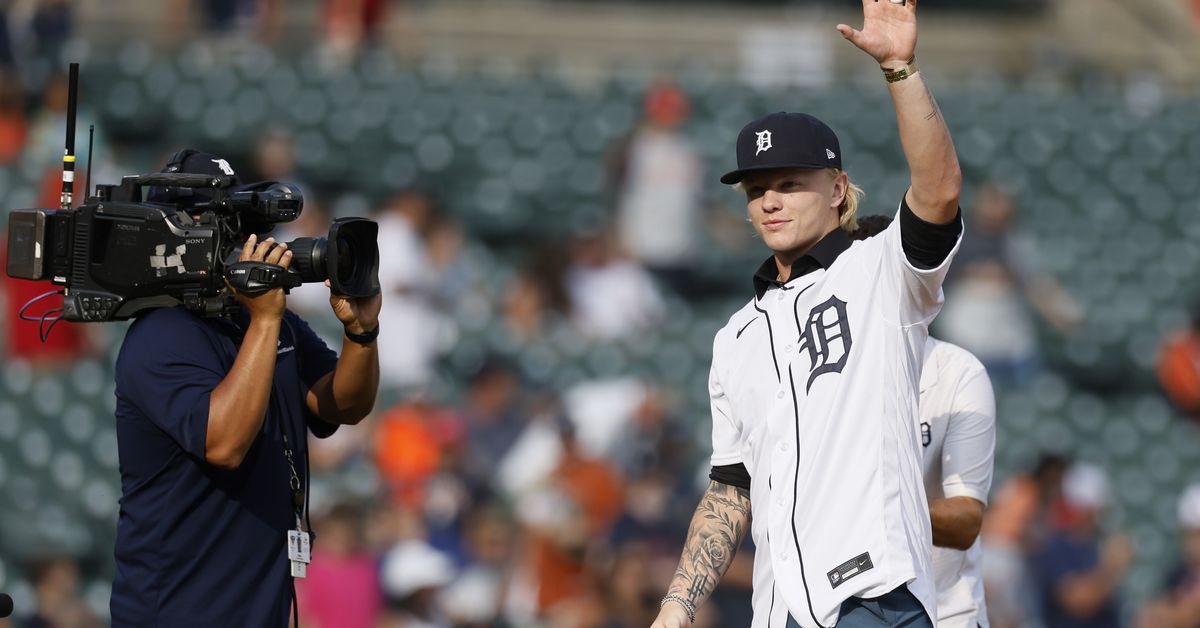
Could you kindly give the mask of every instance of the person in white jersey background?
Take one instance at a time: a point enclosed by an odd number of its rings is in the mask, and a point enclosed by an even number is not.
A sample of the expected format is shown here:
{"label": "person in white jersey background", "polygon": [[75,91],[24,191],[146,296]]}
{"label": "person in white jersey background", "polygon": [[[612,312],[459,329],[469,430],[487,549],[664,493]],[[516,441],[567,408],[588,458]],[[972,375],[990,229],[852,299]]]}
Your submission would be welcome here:
{"label": "person in white jersey background", "polygon": [[864,28],[837,27],[844,37],[875,59],[883,69],[911,179],[894,223],[877,237],[851,243],[859,191],[846,174],[836,133],[813,115],[790,113],[772,114],[746,124],[737,138],[737,169],[721,178],[745,192],[749,220],[772,254],[754,276],[754,296],[715,336],[709,385],[713,426],[712,479],[693,517],[680,561],[654,627],[691,626],[698,607],[710,596],[749,527],[756,545],[752,591],[753,628],[893,626],[933,626],[936,621],[936,593],[932,569],[930,516],[921,474],[921,444],[917,418],[918,388],[928,325],[942,305],[941,284],[963,231],[960,213],[961,172],[948,129],[915,64],[916,3],[863,1]]}
{"label": "person in white jersey background", "polygon": [[[956,345],[930,337],[926,343],[920,386],[918,419],[923,452],[922,469],[930,509],[939,628],[989,628],[981,569],[982,551],[979,536],[994,470],[995,428],[995,398],[991,381],[981,361],[968,351]],[[852,239],[861,239],[881,233],[893,221],[887,216],[869,216],[861,219]]]}

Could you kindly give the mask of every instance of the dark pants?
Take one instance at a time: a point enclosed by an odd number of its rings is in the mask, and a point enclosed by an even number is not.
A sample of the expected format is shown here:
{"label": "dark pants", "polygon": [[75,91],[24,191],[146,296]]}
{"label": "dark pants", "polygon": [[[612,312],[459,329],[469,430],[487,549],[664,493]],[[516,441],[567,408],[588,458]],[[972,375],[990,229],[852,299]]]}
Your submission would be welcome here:
{"label": "dark pants", "polygon": [[[842,603],[836,623],[836,628],[933,628],[933,624],[918,599],[903,585],[886,594],[875,598],[849,598]],[[789,614],[787,628],[799,628],[799,624]]]}

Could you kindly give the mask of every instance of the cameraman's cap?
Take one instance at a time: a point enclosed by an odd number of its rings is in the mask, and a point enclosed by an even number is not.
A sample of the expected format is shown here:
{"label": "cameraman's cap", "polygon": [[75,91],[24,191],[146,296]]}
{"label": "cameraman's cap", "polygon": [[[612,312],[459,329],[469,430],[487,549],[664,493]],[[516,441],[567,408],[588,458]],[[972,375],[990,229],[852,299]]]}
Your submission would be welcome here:
{"label": "cameraman's cap", "polygon": [[736,145],[737,169],[722,176],[720,181],[725,184],[735,184],[741,182],[746,173],[759,170],[786,168],[808,168],[813,169],[842,168],[840,145],[834,131],[823,122],[810,114],[778,112],[770,114],[749,123],[739,133]]}
{"label": "cameraman's cap", "polygon": [[[212,154],[188,148],[179,151],[173,155],[161,171],[165,173],[184,173],[228,177],[232,178],[233,182],[227,190],[231,191],[239,188],[240,180],[229,162]],[[175,188],[154,186],[149,189],[146,200],[150,202],[176,202],[180,198]],[[191,193],[207,200],[212,200],[214,195],[206,190],[198,189]]]}

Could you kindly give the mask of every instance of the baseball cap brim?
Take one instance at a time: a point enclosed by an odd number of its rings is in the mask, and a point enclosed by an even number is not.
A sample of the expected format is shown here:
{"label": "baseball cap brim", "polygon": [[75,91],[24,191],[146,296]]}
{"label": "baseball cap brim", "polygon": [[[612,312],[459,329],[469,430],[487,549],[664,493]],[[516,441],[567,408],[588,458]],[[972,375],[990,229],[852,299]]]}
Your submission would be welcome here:
{"label": "baseball cap brim", "polygon": [[733,185],[741,182],[746,174],[752,172],[770,170],[776,170],[793,168],[808,169],[824,169],[830,167],[828,164],[815,165],[810,163],[772,163],[733,170],[720,177],[720,182],[727,185]]}

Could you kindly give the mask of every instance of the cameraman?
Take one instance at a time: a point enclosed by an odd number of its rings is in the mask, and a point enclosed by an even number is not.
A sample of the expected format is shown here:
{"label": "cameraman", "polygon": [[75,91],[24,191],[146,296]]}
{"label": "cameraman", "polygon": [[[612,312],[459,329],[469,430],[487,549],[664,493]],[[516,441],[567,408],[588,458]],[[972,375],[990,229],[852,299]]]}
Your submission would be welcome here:
{"label": "cameraman", "polygon": [[[343,424],[356,424],[372,410],[380,377],[376,339],[381,296],[354,299],[331,294],[330,305],[346,330],[340,357],[327,347],[302,319],[285,308],[285,294],[277,288],[256,296],[235,293],[242,309],[232,316],[206,318],[181,307],[153,309],[131,325],[116,362],[116,416],[122,489],[115,555],[117,564],[110,602],[113,626],[228,626],[287,627],[294,596],[292,573],[305,568],[289,559],[289,531],[308,532],[303,504],[307,485],[307,430],[323,439]],[[248,236],[240,260],[261,261],[287,267],[293,258],[286,245]],[[229,164],[204,153],[191,153],[178,170],[198,174],[216,174],[214,163],[229,174]]]}

